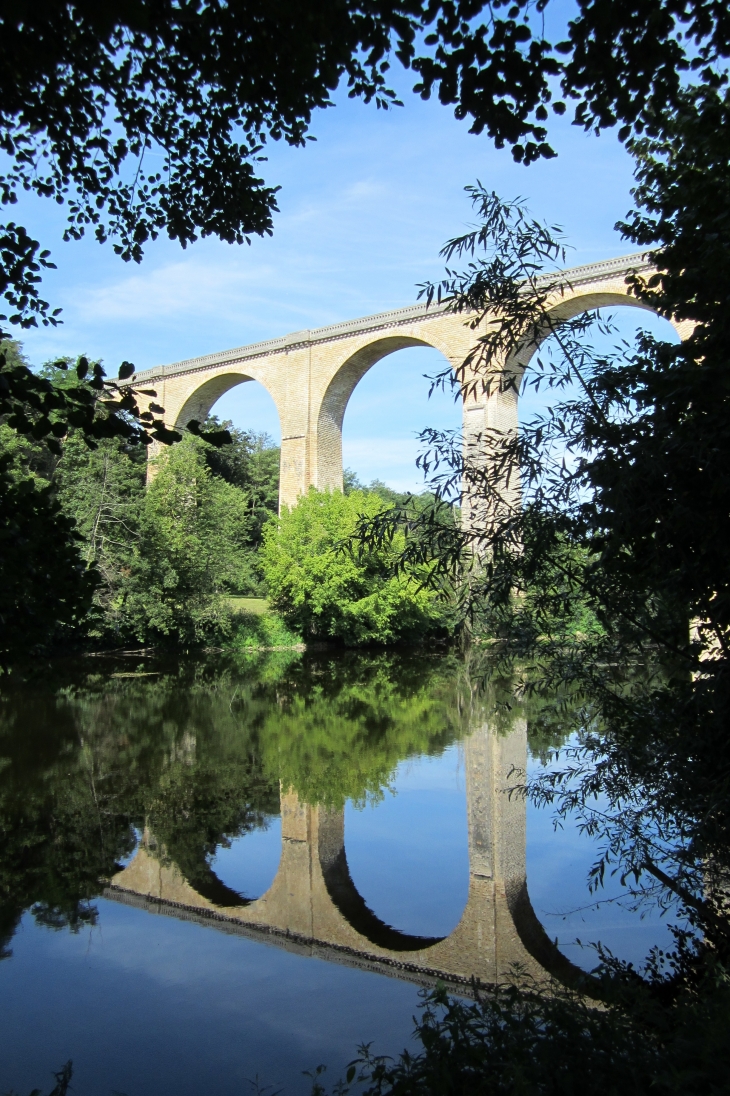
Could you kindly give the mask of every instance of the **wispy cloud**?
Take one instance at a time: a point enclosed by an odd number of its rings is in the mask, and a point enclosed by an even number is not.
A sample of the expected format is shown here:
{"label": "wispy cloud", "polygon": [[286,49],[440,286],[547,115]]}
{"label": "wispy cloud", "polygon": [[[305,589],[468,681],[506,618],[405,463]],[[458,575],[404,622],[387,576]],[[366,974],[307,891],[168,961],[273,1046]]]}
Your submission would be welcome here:
{"label": "wispy cloud", "polygon": [[260,284],[262,279],[271,280],[273,272],[265,267],[247,269],[238,264],[215,264],[193,260],[173,263],[148,271],[141,272],[89,291],[84,297],[78,311],[81,319],[87,321],[163,319],[173,316],[225,311],[241,296]]}

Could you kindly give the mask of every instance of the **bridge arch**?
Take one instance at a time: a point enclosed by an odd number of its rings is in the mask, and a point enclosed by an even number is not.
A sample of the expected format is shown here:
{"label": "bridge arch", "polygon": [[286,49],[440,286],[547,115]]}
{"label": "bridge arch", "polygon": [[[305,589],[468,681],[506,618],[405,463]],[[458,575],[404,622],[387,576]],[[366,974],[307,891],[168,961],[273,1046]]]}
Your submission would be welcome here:
{"label": "bridge arch", "polygon": [[[275,402],[281,428],[280,504],[291,505],[310,487],[342,488],[342,424],[347,403],[358,382],[373,364],[394,351],[411,346],[428,346],[440,352],[457,369],[472,351],[477,335],[467,316],[449,313],[442,304],[418,305],[289,335],[149,370],[133,378],[139,388],[153,386],[155,400],[166,408],[166,422],[173,427],[194,418],[203,419],[218,398],[230,388],[248,380],[259,381]],[[549,304],[556,322],[590,309],[615,305],[648,308],[628,293],[627,274],[650,270],[644,254],[636,254],[566,270],[563,291],[551,292]],[[509,380],[496,391],[464,391],[463,426],[465,445],[478,444],[489,429],[517,430],[517,393]],[[544,332],[500,367],[517,378],[548,331]],[[677,326],[680,337],[686,336],[685,324]]]}
{"label": "bridge arch", "polygon": [[428,337],[397,335],[377,338],[358,349],[343,361],[330,380],[322,398],[317,416],[316,435],[317,454],[316,459],[317,477],[315,486],[321,489],[343,489],[343,447],[342,436],[344,417],[349,403],[358,385],[372,367],[385,358],[406,348],[421,347],[433,349],[441,353],[447,364],[455,365],[449,356],[449,346],[433,334]]}
{"label": "bridge arch", "polygon": [[[621,291],[579,292],[565,296],[549,309],[547,319],[543,327],[526,342],[506,363],[505,370],[507,377],[513,376],[518,381],[534,355],[545,341],[559,330],[560,325],[584,313],[611,307],[632,308],[658,315],[655,309],[640,300],[626,290]],[[669,321],[681,340],[686,335],[684,325]]]}
{"label": "bridge arch", "polygon": [[181,429],[194,419],[203,423],[218,400],[229,391],[238,385],[253,381],[260,383],[272,400],[281,422],[281,412],[275,396],[261,379],[251,374],[241,372],[237,369],[218,373],[193,387],[186,397],[177,411],[173,424],[176,429]]}

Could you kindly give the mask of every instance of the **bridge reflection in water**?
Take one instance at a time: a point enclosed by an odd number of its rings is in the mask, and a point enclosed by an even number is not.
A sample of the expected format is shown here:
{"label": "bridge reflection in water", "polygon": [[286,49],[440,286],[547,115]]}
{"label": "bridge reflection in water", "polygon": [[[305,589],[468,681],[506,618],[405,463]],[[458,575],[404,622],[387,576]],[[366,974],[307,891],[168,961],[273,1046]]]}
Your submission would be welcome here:
{"label": "bridge reflection in water", "polygon": [[486,724],[464,740],[469,862],[469,896],[458,925],[446,938],[412,936],[384,923],[370,909],[354,885],[347,864],[343,811],[305,804],[291,790],[281,795],[282,849],[277,875],[267,893],[255,900],[242,899],[212,875],[207,897],[192,888],[176,865],[157,853],[153,835],[146,833],[131,863],[112,878],[104,893],[107,898],[250,937],[294,951],[428,985],[438,981],[466,990],[474,979],[483,985],[508,980],[516,964],[538,981],[550,975],[571,983],[580,973],[550,941],[533,910],[526,886],[526,803],[515,790],[526,769],[527,738],[525,721],[517,721],[508,735],[497,735]]}

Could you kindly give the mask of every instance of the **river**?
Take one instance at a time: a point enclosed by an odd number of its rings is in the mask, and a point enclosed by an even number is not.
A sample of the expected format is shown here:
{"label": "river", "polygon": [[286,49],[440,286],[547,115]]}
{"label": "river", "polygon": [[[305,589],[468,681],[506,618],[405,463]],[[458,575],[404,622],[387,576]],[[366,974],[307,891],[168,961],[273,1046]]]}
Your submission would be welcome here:
{"label": "river", "polygon": [[552,816],[510,791],[560,743],[560,735],[517,704],[507,708],[479,690],[463,660],[439,653],[274,653],[233,657],[219,651],[169,662],[149,652],[123,657],[83,657],[50,665],[30,678],[12,674],[0,692],[0,1092],[52,1088],[52,1073],[71,1058],[75,1096],[121,1093],[131,1096],[309,1092],[309,1071],[326,1064],[325,1081],[336,1082],[363,1041],[390,1055],[410,1044],[422,992],[440,981],[465,996],[474,977],[484,984],[512,977],[516,965],[536,979],[594,967],[597,956],[585,943],[599,939],[621,957],[639,963],[652,944],[668,942],[664,923],[621,907],[614,879],[594,906],[585,879],[596,850],[575,828],[554,829]]}

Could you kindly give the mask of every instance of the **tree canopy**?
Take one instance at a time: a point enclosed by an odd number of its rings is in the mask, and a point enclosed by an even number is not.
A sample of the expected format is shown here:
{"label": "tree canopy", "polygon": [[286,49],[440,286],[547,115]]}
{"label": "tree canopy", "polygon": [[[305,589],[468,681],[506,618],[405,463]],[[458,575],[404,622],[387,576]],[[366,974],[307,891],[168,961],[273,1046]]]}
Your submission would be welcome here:
{"label": "tree canopy", "polygon": [[[725,6],[710,0],[643,0],[629,9],[610,0],[581,0],[572,20],[551,19],[554,3],[536,0],[328,0],[324,3],[203,3],[199,0],[126,0],[122,3],[17,4],[5,0],[0,7],[0,146],[8,159],[0,181],[0,203],[12,207],[22,189],[67,205],[69,240],[91,230],[100,242],[109,238],[122,258],[140,260],[145,243],[163,231],[184,245],[211,233],[231,243],[271,231],[277,188],[259,177],[266,141],[282,139],[299,146],[307,140],[314,110],[331,105],[333,91],[345,79],[350,93],[386,107],[398,100],[387,82],[391,58],[415,73],[414,91],[425,98],[435,94],[461,118],[527,163],[555,153],[549,142],[548,112],[565,113],[567,100],[574,100],[576,122],[590,129],[622,124],[621,137],[658,132],[679,103],[688,73],[709,89],[721,83],[730,45],[730,29]],[[10,309],[4,318],[13,323],[57,322],[56,312],[39,297],[38,279],[51,256],[12,220],[0,233],[0,288]]]}

